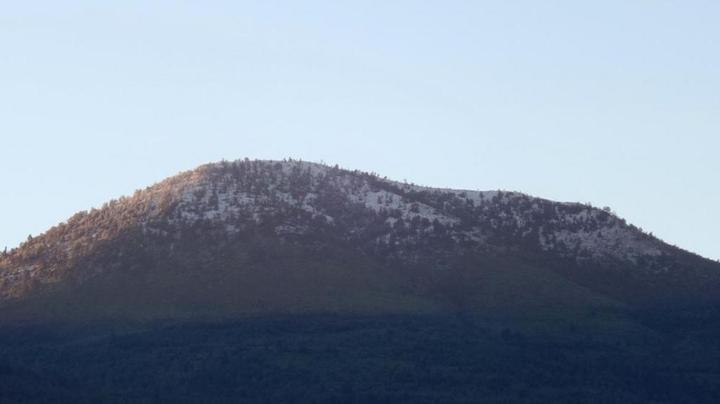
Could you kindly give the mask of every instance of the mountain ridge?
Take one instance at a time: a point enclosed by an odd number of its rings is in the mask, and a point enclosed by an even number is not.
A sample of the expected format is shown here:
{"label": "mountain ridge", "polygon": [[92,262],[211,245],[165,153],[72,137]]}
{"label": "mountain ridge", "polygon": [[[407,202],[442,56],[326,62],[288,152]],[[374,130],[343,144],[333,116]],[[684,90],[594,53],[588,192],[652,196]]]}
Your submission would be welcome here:
{"label": "mountain ridge", "polygon": [[[356,266],[356,261],[368,264],[342,276],[355,279],[374,296],[391,279],[396,288],[387,299],[420,297],[432,307],[439,292],[446,301],[467,293],[469,301],[483,301],[479,280],[474,279],[477,290],[462,285],[462,277],[478,278],[475,268],[486,266],[504,267],[524,275],[508,276],[512,285],[522,283],[533,271],[515,269],[530,266],[547,278],[556,277],[624,303],[639,297],[655,300],[702,297],[715,298],[720,264],[667,244],[629,224],[611,212],[580,203],[556,202],[515,192],[454,190],[426,187],[392,181],[370,173],[293,160],[277,161],[247,159],[203,165],[169,178],[126,197],[110,201],[98,209],[81,212],[0,257],[0,301],[14,302],[51,289],[73,290],[105,276],[112,277],[137,268],[138,279],[148,276],[142,268],[167,265],[186,266],[201,285],[208,268],[219,267],[217,274],[231,278],[250,267],[262,267],[251,275],[262,277],[278,262],[262,264],[265,252],[280,249],[278,256],[287,254],[285,267],[297,267],[296,261],[311,267],[330,255],[329,267]],[[329,270],[322,278],[311,272],[307,276],[346,292],[358,286]],[[282,285],[293,272],[289,269],[276,279],[264,279],[258,286]],[[223,259],[255,243],[265,244],[228,260]],[[183,279],[179,290],[193,289]],[[323,297],[324,305],[333,300]]]}

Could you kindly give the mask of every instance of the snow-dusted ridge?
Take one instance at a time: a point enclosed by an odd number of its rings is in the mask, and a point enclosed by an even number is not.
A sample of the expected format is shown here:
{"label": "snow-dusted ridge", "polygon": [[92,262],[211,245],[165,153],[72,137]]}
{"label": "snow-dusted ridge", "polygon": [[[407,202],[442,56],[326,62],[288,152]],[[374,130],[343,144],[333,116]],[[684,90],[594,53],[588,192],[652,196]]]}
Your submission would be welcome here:
{"label": "snow-dusted ridge", "polygon": [[[391,227],[401,218],[406,227],[414,220],[421,220],[428,225],[424,231],[433,232],[433,222],[455,230],[456,236],[477,241],[490,239],[493,232],[511,230],[522,238],[535,237],[537,245],[544,251],[555,251],[567,256],[579,254],[596,258],[608,258],[634,262],[641,256],[657,257],[662,254],[658,241],[639,232],[614,215],[582,204],[550,201],[515,192],[458,190],[415,185],[388,180],[356,171],[350,171],[316,163],[297,161],[261,161],[255,163],[275,171],[277,176],[269,175],[265,184],[267,193],[250,192],[228,176],[216,178],[209,182],[200,181],[183,192],[178,206],[181,221],[210,220],[231,221],[242,215],[258,222],[269,207],[278,204],[301,209],[314,217],[321,217],[328,223],[333,223],[336,219],[317,203],[319,180],[327,180],[326,186],[333,187],[343,193],[348,202],[361,206],[377,214],[393,212],[393,216],[385,220]],[[469,206],[478,217],[478,225],[460,229],[462,219],[453,211],[437,204],[412,196],[417,193],[448,196]],[[287,191],[287,183],[294,174],[307,176],[308,188],[299,196]],[[540,220],[533,217],[547,211],[548,206],[552,207],[551,215]],[[243,164],[245,161],[235,161],[225,165]],[[221,190],[215,188],[218,182],[223,186]],[[211,171],[216,165],[204,166]],[[601,216],[605,223],[599,224]]]}
{"label": "snow-dusted ridge", "polygon": [[418,245],[432,245],[438,240],[447,240],[474,250],[531,251],[577,262],[614,263],[644,271],[663,272],[671,269],[664,258],[676,250],[630,225],[610,212],[577,203],[559,203],[515,192],[458,190],[428,187],[388,180],[375,175],[321,164],[298,161],[252,161],[248,159],[204,165],[165,180],[127,197],[111,201],[99,209],[79,213],[0,258],[0,299],[23,294],[37,284],[56,282],[71,270],[76,260],[92,253],[96,248],[137,229],[143,237],[173,237],[202,223],[221,229],[230,235],[254,228],[271,226],[279,237],[293,237],[331,229],[336,237],[344,238],[365,249],[395,249],[399,251],[411,251]]}

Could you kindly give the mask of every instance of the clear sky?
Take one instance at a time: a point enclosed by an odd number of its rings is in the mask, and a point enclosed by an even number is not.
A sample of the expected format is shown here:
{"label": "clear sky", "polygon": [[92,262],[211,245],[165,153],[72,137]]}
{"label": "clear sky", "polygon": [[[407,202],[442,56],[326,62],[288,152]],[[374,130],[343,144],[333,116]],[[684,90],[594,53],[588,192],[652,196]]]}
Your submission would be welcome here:
{"label": "clear sky", "polygon": [[551,199],[608,205],[625,218],[669,242],[715,259],[720,258],[720,156],[720,2],[714,1],[316,1],[0,1],[0,248],[13,246],[74,214],[205,162],[246,157],[278,159],[289,157],[330,163],[424,185],[461,188],[516,190]]}

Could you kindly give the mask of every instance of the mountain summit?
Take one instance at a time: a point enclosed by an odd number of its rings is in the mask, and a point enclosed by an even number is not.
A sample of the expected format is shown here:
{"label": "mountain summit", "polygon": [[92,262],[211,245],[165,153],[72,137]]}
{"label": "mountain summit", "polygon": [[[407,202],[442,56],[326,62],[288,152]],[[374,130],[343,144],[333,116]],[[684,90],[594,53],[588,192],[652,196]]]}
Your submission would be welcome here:
{"label": "mountain summit", "polygon": [[720,264],[671,246],[631,225],[608,210],[582,204],[555,202],[514,192],[438,189],[397,182],[373,174],[300,161],[255,161],[245,160],[205,165],[73,217],[0,257],[0,305],[25,315],[80,316],[183,316],[193,314],[328,312],[436,312],[465,309],[649,305],[675,301],[703,301],[719,297]]}

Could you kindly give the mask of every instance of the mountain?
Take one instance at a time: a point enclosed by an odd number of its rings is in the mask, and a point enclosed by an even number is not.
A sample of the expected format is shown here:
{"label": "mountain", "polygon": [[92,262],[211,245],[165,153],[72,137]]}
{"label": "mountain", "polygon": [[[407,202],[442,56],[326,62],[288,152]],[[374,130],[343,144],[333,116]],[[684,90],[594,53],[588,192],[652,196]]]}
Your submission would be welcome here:
{"label": "mountain", "polygon": [[263,313],[436,313],[462,311],[601,308],[611,309],[717,301],[720,289],[720,264],[667,244],[618,217],[609,210],[583,204],[555,202],[515,192],[438,189],[397,182],[368,173],[298,161],[239,161],[205,165],[73,217],[0,257],[0,301],[7,318],[156,318]]}
{"label": "mountain", "polygon": [[240,161],[205,165],[73,217],[0,257],[0,403],[126,403],[130,402],[215,403],[550,403],[720,403],[720,264],[669,245],[625,222],[610,211],[576,203],[559,203],[514,192],[435,189],[388,180],[377,175],[298,161]]}

